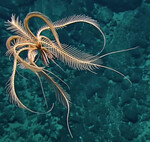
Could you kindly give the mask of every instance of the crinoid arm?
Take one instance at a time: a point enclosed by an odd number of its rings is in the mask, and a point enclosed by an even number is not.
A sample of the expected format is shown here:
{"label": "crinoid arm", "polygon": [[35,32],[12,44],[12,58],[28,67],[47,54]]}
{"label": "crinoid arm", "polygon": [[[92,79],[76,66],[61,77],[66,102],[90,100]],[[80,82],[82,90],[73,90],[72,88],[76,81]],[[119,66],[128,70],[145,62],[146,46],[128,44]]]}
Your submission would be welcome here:
{"label": "crinoid arm", "polygon": [[[48,43],[47,46],[45,42],[45,47],[47,48],[49,52],[53,54],[55,57],[69,66],[75,69],[82,70],[88,70],[90,71],[94,69],[95,68],[99,68],[95,65],[97,64],[92,64],[91,61],[92,60],[94,56],[87,53],[85,53],[81,51],[76,48],[69,46],[65,44],[61,44],[62,46],[62,48],[60,49],[57,44],[57,43],[52,42],[50,48]],[[102,62],[100,58],[98,61],[97,59],[97,63],[102,64]]]}
{"label": "crinoid arm", "polygon": [[31,19],[33,17],[37,17],[42,19],[47,25],[52,32],[55,38],[55,39],[57,42],[60,48],[61,48],[61,43],[60,45],[59,37],[57,33],[53,24],[49,18],[43,14],[39,12],[32,12],[28,14],[24,20],[24,25],[25,27],[32,37],[34,37],[37,41],[38,39],[31,31],[28,25],[29,19]]}
{"label": "crinoid arm", "polygon": [[[68,25],[75,23],[82,22],[87,23],[91,25],[92,25],[98,29],[101,34],[103,38],[103,42],[104,41],[102,49],[100,51],[96,56],[100,55],[100,53],[104,50],[106,43],[106,39],[104,34],[99,25],[97,21],[87,16],[83,15],[74,15],[67,18],[64,18],[55,22],[53,22],[54,28],[59,29],[66,27]],[[39,35],[45,30],[49,29],[49,27],[47,26],[42,27],[39,31],[38,30],[37,36],[41,36]]]}
{"label": "crinoid arm", "polygon": [[70,129],[69,125],[69,121],[70,107],[70,102],[71,104],[70,99],[71,101],[70,96],[71,95],[67,94],[67,92],[63,90],[61,86],[56,82],[55,83],[54,79],[47,74],[43,71],[42,72],[38,72],[39,75],[44,77],[47,81],[54,91],[56,95],[56,97],[59,101],[60,102],[67,108],[67,127],[70,134],[73,139],[73,136]]}
{"label": "crinoid arm", "polygon": [[17,65],[17,61],[15,58],[14,61],[13,72],[10,78],[6,87],[7,87],[6,90],[9,95],[10,101],[14,104],[21,108],[25,109],[33,113],[41,114],[45,114],[50,112],[53,108],[54,104],[52,106],[48,111],[44,112],[40,112],[32,110],[25,106],[20,100],[17,96],[15,89],[15,77]]}
{"label": "crinoid arm", "polygon": [[28,33],[24,27],[22,23],[19,19],[19,17],[15,18],[15,15],[12,15],[10,22],[9,20],[6,22],[5,23],[6,26],[8,26],[7,30],[11,30],[10,31],[15,33],[19,36],[25,38],[29,40],[31,40],[31,37]]}
{"label": "crinoid arm", "polygon": [[9,56],[9,60],[12,54],[13,56],[14,54],[14,46],[16,43],[18,39],[19,41],[20,37],[21,36],[14,35],[16,36],[12,36],[8,38],[6,42],[6,46],[8,50],[7,49],[6,55]]}
{"label": "crinoid arm", "polygon": [[123,50],[116,51],[105,54],[94,59],[92,55],[85,53],[75,48],[72,48],[72,47],[65,44],[62,44],[62,49],[58,48],[56,43],[53,43],[51,47],[50,48],[48,47],[46,48],[60,60],[68,65],[73,68],[81,70],[90,70],[88,71],[93,72],[94,69],[103,68],[111,70],[117,73],[126,79],[132,86],[132,82],[122,73],[112,68],[102,65],[102,63],[101,58],[102,58],[109,55],[122,52],[129,51],[138,48],[138,47],[131,48]]}
{"label": "crinoid arm", "polygon": [[12,47],[16,44],[16,40],[20,39],[20,36],[14,35],[16,36],[12,36],[8,38],[6,42],[6,46],[8,50],[12,48],[14,48]]}
{"label": "crinoid arm", "polygon": [[25,38],[21,37],[17,35],[16,35],[9,37],[6,42],[6,46],[8,50],[6,53],[6,55],[10,55],[8,56],[14,55],[15,57],[15,55],[19,50],[21,48],[27,46],[31,46],[35,45],[33,44],[28,40]]}

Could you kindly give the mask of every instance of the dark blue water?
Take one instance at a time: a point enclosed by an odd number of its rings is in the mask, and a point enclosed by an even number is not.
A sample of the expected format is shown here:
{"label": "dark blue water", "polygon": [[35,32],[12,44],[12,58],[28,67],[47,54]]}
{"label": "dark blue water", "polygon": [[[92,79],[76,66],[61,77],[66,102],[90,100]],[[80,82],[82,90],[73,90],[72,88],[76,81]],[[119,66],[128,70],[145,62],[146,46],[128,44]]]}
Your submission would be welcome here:
{"label": "dark blue water", "polygon": [[[146,142],[150,141],[150,77],[150,16],[150,0],[112,0],[95,0],[95,3],[91,0],[18,0],[1,0],[0,3],[0,55],[0,132],[0,142],[90,142]],[[23,21],[28,13],[35,11],[43,13],[53,22],[72,15],[86,15],[97,21],[106,38],[106,45],[104,50],[99,56],[112,52],[136,47],[138,48],[125,52],[121,52],[103,57],[99,63],[104,66],[117,70],[128,78],[125,78],[119,74],[109,69],[99,67],[98,69],[92,70],[94,73],[87,70],[80,70],[74,69],[66,65],[62,62],[55,58],[57,65],[51,61],[46,69],[54,73],[69,85],[70,89],[57,78],[52,75],[53,79],[71,96],[71,101],[69,122],[73,140],[69,134],[67,127],[66,120],[67,109],[55,98],[55,92],[53,84],[48,85],[48,83],[44,78],[40,78],[43,83],[43,87],[47,100],[49,109],[54,102],[55,104],[53,109],[50,113],[42,115],[32,113],[24,109],[17,107],[9,101],[9,97],[6,91],[5,87],[12,73],[14,61],[13,54],[10,59],[5,53],[7,53],[6,42],[9,37],[18,34],[10,32],[4,22],[11,19],[12,14],[19,17],[23,25]],[[96,55],[103,48],[103,38],[98,30],[94,26],[81,22],[69,25],[62,29],[56,29],[61,43],[69,45],[89,54]],[[25,68],[18,62],[15,80],[15,87],[16,93],[21,102],[31,109],[37,111],[43,112],[47,110],[43,96],[40,83],[35,73],[30,70]],[[30,18],[29,25],[30,29],[35,35],[41,27],[47,24],[39,18]],[[41,33],[53,41],[55,39],[51,31]],[[27,62],[27,51],[20,55]],[[38,58],[37,65],[42,66],[41,57]],[[61,70],[58,65],[62,68]]]}

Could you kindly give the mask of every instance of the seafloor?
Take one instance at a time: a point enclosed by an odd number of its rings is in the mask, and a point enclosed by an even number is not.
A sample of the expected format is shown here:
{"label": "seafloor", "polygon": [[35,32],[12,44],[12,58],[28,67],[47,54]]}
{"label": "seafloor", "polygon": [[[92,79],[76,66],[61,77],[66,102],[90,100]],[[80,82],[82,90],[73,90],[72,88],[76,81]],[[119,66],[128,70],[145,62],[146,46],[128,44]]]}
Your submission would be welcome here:
{"label": "seafloor", "polygon": [[[131,142],[150,142],[150,64],[150,0],[63,0],[0,0],[0,74],[0,142]],[[132,82],[132,87],[126,79],[114,72],[103,68],[95,70],[96,74],[86,71],[82,71],[74,70],[58,61],[64,72],[52,63],[47,68],[67,82],[70,87],[70,90],[63,86],[71,97],[71,109],[69,122],[74,138],[72,139],[68,132],[66,124],[66,116],[67,110],[55,99],[55,95],[48,86],[46,82],[42,80],[49,106],[54,102],[55,106],[51,113],[44,115],[33,114],[10,103],[5,88],[7,82],[11,76],[13,64],[13,55],[10,59],[5,54],[7,50],[6,45],[6,40],[13,34],[6,30],[5,21],[10,20],[12,14],[19,16],[22,21],[28,13],[34,11],[38,11],[48,16],[53,22],[72,15],[84,14],[89,16],[98,21],[106,37],[107,43],[105,49],[102,54],[106,54],[118,50],[126,49],[138,46],[138,49],[107,56],[102,59],[103,65],[114,68],[128,77]],[[95,28],[87,24],[76,23],[62,29],[58,29],[59,38],[61,43],[65,43],[73,46],[85,52],[92,54],[96,54],[102,48],[103,42],[102,37]],[[46,109],[39,82],[35,75],[30,71],[25,69],[21,69],[18,64],[18,70],[16,76],[15,84],[17,95],[23,103],[34,110],[42,111]],[[35,18],[30,21],[30,27],[35,33],[39,27],[45,24]]]}

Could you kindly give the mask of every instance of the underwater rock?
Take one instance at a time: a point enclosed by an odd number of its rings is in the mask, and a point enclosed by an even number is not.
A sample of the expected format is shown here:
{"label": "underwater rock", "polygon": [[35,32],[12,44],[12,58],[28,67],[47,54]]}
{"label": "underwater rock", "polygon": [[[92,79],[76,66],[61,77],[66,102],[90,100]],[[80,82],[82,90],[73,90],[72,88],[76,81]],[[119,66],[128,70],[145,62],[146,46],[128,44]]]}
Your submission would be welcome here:
{"label": "underwater rock", "polygon": [[106,91],[108,87],[107,84],[108,86],[108,80],[106,78],[102,77],[98,78],[95,74],[95,76],[92,77],[94,78],[89,79],[91,80],[87,82],[86,89],[87,87],[86,91],[86,95],[87,99],[91,99],[96,94],[98,98],[102,98],[105,97]]}
{"label": "underwater rock", "polygon": [[130,79],[132,82],[133,83],[137,83],[141,81],[142,77],[142,70],[138,68],[135,68],[134,70],[133,68],[130,74]]}
{"label": "underwater rock", "polygon": [[4,109],[4,105],[1,101],[0,103],[0,110],[3,111]]}
{"label": "underwater rock", "polygon": [[26,139],[26,142],[37,142],[32,138],[34,137],[28,137],[30,138]]}
{"label": "underwater rock", "polygon": [[112,141],[113,142],[119,142],[123,141],[123,138],[121,136],[117,135],[115,136],[113,136]]}
{"label": "underwater rock", "polygon": [[130,86],[129,82],[125,81],[124,80],[121,84],[121,88],[124,90],[126,90],[130,88]]}
{"label": "underwater rock", "polygon": [[83,135],[81,142],[82,141],[89,142],[87,141],[92,142],[93,141],[95,137],[92,133],[88,133],[88,135]]}
{"label": "underwater rock", "polygon": [[98,15],[96,18],[99,20],[97,21],[101,21],[105,23],[105,24],[109,23],[112,19],[113,17],[113,13],[109,8],[105,7],[100,7],[98,4],[95,9],[94,8],[93,13]]}
{"label": "underwater rock", "polygon": [[122,82],[123,81],[123,77],[119,75],[118,74],[113,72],[114,71],[106,70],[105,71],[105,75],[109,81],[110,80],[111,80],[118,83],[118,82]]}
{"label": "underwater rock", "polygon": [[[4,109],[4,111],[3,111],[3,118],[6,118],[4,119],[5,120],[5,123],[12,122],[14,120],[14,114],[13,111],[10,110],[10,108],[7,107],[7,108]],[[10,111],[9,110],[10,110]],[[9,113],[8,113],[9,112]],[[3,120],[3,119],[2,120]]]}
{"label": "underwater rock", "polygon": [[130,125],[124,123],[122,124],[121,124],[119,128],[121,133],[121,137],[122,136],[129,141],[133,141],[133,140],[137,135],[137,131],[136,130],[138,129],[136,129]]}
{"label": "underwater rock", "polygon": [[133,103],[132,103],[125,105],[123,108],[123,112],[125,116],[126,119],[131,122],[136,123],[138,120],[138,111],[137,106]]}
{"label": "underwater rock", "polygon": [[46,116],[46,115],[39,115],[37,118],[37,123],[41,123],[39,124],[43,125],[45,124]]}
{"label": "underwater rock", "polygon": [[16,128],[18,131],[17,135],[21,138],[22,137],[24,139],[28,138],[28,131],[23,127],[20,127]]}
{"label": "underwater rock", "polygon": [[0,131],[0,135],[1,137],[4,133],[4,129],[2,125]]}
{"label": "underwater rock", "polygon": [[120,106],[122,107],[126,104],[127,104],[131,103],[131,99],[133,96],[132,97],[133,91],[132,89],[129,89],[127,90],[121,94]]}
{"label": "underwater rock", "polygon": [[22,109],[16,109],[15,111],[14,120],[19,122],[19,123],[23,124],[25,119],[24,120],[25,116],[25,115]]}
{"label": "underwater rock", "polygon": [[123,1],[117,0],[112,0],[114,1],[110,0],[97,0],[95,1],[101,5],[107,6],[109,8],[113,11],[116,12],[121,12],[129,10],[133,10],[137,8],[137,7],[141,5],[142,1],[143,0],[131,0],[133,1],[129,0],[121,0]]}

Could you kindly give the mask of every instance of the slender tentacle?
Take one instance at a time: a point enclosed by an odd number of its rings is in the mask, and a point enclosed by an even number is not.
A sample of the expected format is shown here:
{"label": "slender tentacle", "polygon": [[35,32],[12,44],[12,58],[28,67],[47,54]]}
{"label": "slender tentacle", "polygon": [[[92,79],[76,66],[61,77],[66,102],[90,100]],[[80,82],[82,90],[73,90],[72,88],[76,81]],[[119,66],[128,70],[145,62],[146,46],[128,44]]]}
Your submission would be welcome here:
{"label": "slender tentacle", "polygon": [[123,52],[129,51],[132,50],[139,48],[139,46],[137,46],[135,47],[121,50],[119,50],[111,52],[108,53],[100,56],[90,61],[93,62],[106,56],[118,53]]}
{"label": "slender tentacle", "polygon": [[45,101],[46,106],[48,109],[48,105],[46,97],[43,86],[41,79],[38,73],[35,73],[37,76],[40,82],[41,87],[43,96]]}
{"label": "slender tentacle", "polygon": [[53,78],[48,75],[43,71],[38,73],[41,74],[44,78],[45,76],[45,78],[48,82],[54,86],[55,90],[55,92],[59,101],[66,107],[67,107],[67,127],[71,137],[73,138],[72,132],[71,132],[69,124],[69,119],[70,109],[70,105],[71,101],[70,103],[70,98],[69,94],[68,94],[62,89],[60,85],[53,80]]}
{"label": "slender tentacle", "polygon": [[70,89],[69,85],[65,82],[59,77],[57,75],[50,71],[45,69],[42,69],[45,71],[51,74],[61,81],[62,83],[66,85],[68,89]]}

